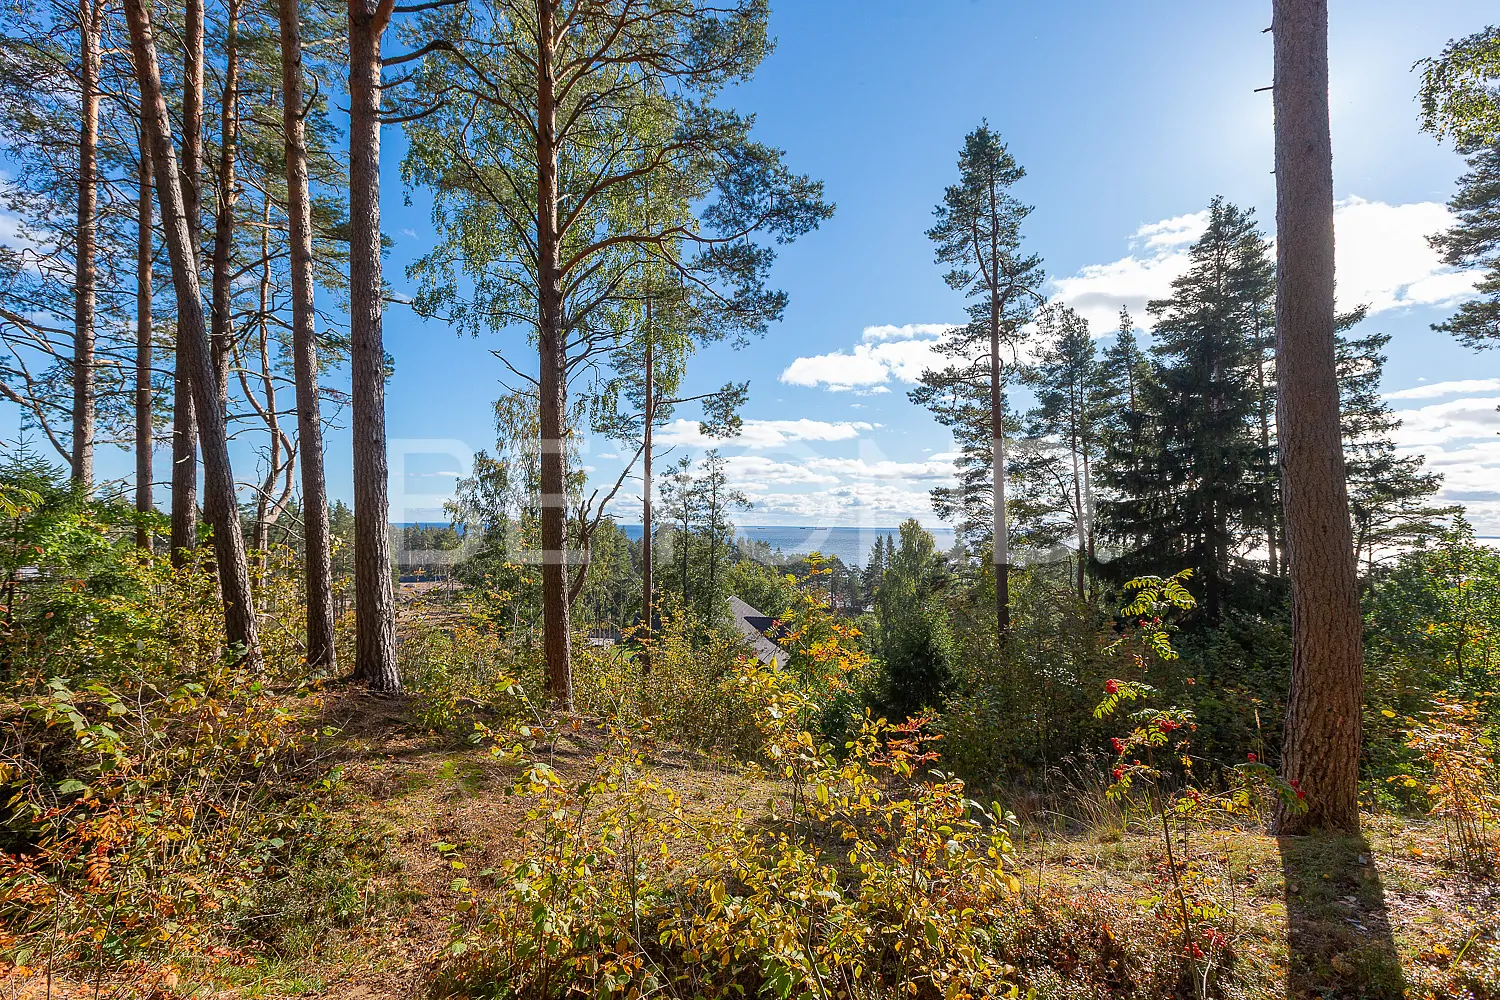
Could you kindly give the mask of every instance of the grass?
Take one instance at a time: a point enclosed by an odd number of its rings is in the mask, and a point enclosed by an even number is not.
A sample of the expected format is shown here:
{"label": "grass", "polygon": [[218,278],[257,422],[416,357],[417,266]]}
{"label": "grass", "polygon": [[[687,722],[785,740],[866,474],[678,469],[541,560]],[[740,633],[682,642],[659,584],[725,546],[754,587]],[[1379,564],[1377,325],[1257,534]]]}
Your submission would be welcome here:
{"label": "grass", "polygon": [[[244,962],[200,960],[177,971],[167,993],[231,997],[409,998],[426,994],[436,958],[449,942],[459,876],[486,890],[495,886],[490,875],[517,851],[526,802],[509,793],[519,772],[480,748],[422,728],[408,702],[347,692],[329,698],[323,721],[333,732],[322,749],[344,774],[332,838],[279,885],[263,887],[268,926],[265,947]],[[1500,998],[1500,884],[1472,880],[1444,865],[1443,830],[1431,823],[1387,815],[1367,815],[1362,836],[1276,839],[1249,825],[1194,831],[1186,880],[1199,902],[1212,903],[1229,942],[1217,995],[1229,1000],[1295,998]],[[1041,998],[1143,995],[1132,984],[1162,981],[1162,971],[1176,966],[1170,922],[1162,917],[1167,859],[1151,824],[1113,807],[1098,811],[1098,823],[1023,822],[1012,869],[1022,881],[1007,920],[1018,977]],[[723,816],[739,807],[756,823],[784,790],[665,745],[653,755],[656,773],[677,791],[688,814]],[[562,774],[581,772],[603,737],[582,724],[565,726],[550,747],[551,763]],[[92,996],[89,984],[6,980],[0,969],[0,997]]]}

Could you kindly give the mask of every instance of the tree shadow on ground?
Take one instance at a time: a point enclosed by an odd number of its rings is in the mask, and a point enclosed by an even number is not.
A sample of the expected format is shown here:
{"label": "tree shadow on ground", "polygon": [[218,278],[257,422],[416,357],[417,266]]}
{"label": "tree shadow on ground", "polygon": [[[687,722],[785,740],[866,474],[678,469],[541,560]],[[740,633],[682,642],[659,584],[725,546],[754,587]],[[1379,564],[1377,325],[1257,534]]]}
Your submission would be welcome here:
{"label": "tree shadow on ground", "polygon": [[1404,994],[1404,978],[1380,879],[1369,844],[1363,835],[1278,837],[1287,908],[1288,964],[1286,997],[1292,1000],[1312,997],[1369,1000],[1400,1000]]}

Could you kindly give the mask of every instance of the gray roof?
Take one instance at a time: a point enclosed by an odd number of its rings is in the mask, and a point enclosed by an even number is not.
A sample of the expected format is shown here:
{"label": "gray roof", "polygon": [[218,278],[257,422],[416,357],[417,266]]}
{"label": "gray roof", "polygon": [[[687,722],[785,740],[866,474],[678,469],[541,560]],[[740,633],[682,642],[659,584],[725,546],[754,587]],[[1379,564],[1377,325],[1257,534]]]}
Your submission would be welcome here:
{"label": "gray roof", "polygon": [[768,665],[775,660],[785,665],[788,657],[785,650],[765,634],[775,628],[775,621],[732,594],[729,599],[730,608],[735,624],[758,660]]}

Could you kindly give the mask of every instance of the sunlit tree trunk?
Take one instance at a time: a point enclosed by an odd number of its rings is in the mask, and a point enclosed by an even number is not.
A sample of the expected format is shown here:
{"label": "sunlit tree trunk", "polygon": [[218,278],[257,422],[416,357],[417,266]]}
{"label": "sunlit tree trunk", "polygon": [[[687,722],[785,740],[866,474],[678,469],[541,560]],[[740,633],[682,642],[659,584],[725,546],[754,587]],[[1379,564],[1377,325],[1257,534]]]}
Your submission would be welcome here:
{"label": "sunlit tree trunk", "polygon": [[77,11],[81,49],[81,93],[75,275],[75,315],[72,369],[73,381],[71,459],[73,481],[85,489],[92,489],[96,416],[95,339],[97,223],[98,175],[100,36],[102,7],[91,0],[81,0]]}
{"label": "sunlit tree trunk", "polygon": [[152,145],[152,157],[160,182],[157,187],[173,279],[179,305],[178,326],[179,367],[185,363],[194,394],[202,442],[206,494],[216,518],[211,523],[225,617],[226,641],[255,666],[259,663],[260,652],[244,543],[238,520],[234,479],[228,452],[224,416],[217,405],[211,356],[204,320],[198,271],[177,167],[171,125],[163,94],[150,13],[143,0],[124,0],[140,91],[143,124]]}
{"label": "sunlit tree trunk", "polygon": [[395,603],[391,585],[388,484],[385,419],[385,360],[382,325],[382,286],[379,187],[381,81],[381,39],[391,14],[391,0],[383,0],[373,8],[364,0],[349,0],[350,96],[350,326],[355,535],[356,662],[352,676],[377,691],[398,691],[401,685],[396,659],[394,628]]}
{"label": "sunlit tree trunk", "polygon": [[1278,425],[1286,527],[1286,557],[1292,588],[1293,664],[1282,765],[1283,777],[1298,784],[1308,807],[1303,813],[1278,805],[1277,829],[1286,834],[1321,828],[1353,831],[1359,828],[1358,775],[1362,698],[1362,633],[1340,423],[1340,396],[1335,359],[1333,186],[1328,94],[1328,0],[1275,0],[1273,8],[1278,281],[1277,285]]}
{"label": "sunlit tree trunk", "polygon": [[[151,155],[148,135],[142,126],[140,137],[137,220],[138,254],[137,267],[135,384],[134,414],[135,418],[135,441],[136,510],[145,515],[154,510],[152,351],[153,313],[153,189]],[[149,531],[143,526],[137,529],[136,543],[144,549],[152,544]]]}
{"label": "sunlit tree trunk", "polygon": [[219,155],[216,173],[216,194],[211,296],[211,341],[216,383],[221,408],[227,409],[229,364],[231,355],[233,291],[231,287],[231,263],[235,231],[235,211],[238,199],[236,184],[236,165],[238,130],[239,42],[239,6],[237,0],[226,0],[225,66],[223,71]]}
{"label": "sunlit tree trunk", "polygon": [[[180,186],[193,261],[201,261],[201,191],[204,60],[204,0],[187,0],[185,5],[182,133],[183,149]],[[193,394],[182,349],[179,344],[174,371],[170,544],[174,565],[180,565],[197,543],[198,465],[197,423],[193,402]]]}
{"label": "sunlit tree trunk", "polygon": [[540,471],[543,622],[548,694],[555,704],[570,710],[573,704],[570,622],[567,594],[565,417],[567,395],[560,241],[558,235],[558,154],[556,142],[555,67],[556,32],[550,0],[538,2],[537,110],[539,333]]}
{"label": "sunlit tree trunk", "polygon": [[288,223],[292,293],[293,359],[298,441],[301,463],[301,475],[307,621],[306,658],[310,669],[330,671],[336,668],[331,560],[331,540],[324,465],[315,323],[310,194],[304,117],[303,73],[298,0],[279,0],[283,121],[287,175]]}
{"label": "sunlit tree trunk", "polygon": [[[646,335],[644,349],[644,394],[642,470],[643,482],[642,521],[643,525],[642,548],[642,626],[649,636],[653,627],[653,519],[652,515],[653,465],[653,437],[655,414],[653,302],[648,291],[646,303]],[[649,651],[643,659],[643,670],[650,670]]]}
{"label": "sunlit tree trunk", "polygon": [[1000,308],[998,298],[992,295],[991,304],[990,355],[990,412],[992,448],[993,506],[993,559],[996,582],[996,619],[999,638],[1003,645],[1010,630],[1010,567],[1006,500],[1005,449],[1003,420],[1004,402],[999,337]]}

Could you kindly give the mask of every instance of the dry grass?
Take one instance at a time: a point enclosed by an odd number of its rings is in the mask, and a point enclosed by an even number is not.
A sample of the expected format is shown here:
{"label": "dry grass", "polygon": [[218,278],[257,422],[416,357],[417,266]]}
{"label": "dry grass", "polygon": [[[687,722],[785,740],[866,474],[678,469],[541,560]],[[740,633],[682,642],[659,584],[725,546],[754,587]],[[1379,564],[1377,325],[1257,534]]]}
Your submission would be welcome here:
{"label": "dry grass", "polygon": [[[1371,815],[1364,836],[1281,841],[1246,827],[1195,832],[1191,878],[1227,912],[1230,969],[1221,989],[1225,998],[1320,997],[1500,997],[1500,885],[1470,881],[1441,863],[1442,830],[1424,823]],[[368,885],[365,917],[355,925],[309,941],[306,951],[239,967],[185,969],[168,995],[235,998],[301,996],[361,1000],[423,996],[436,953],[448,942],[458,876],[482,888],[518,847],[526,803],[509,792],[519,772],[484,751],[416,728],[404,701],[348,693],[329,699],[325,721],[337,730],[328,749],[343,762],[350,819],[388,859]],[[1036,941],[1039,994],[1066,996],[1072,947],[1056,937],[1091,933],[1087,960],[1140,964],[1174,957],[1151,952],[1166,940],[1156,904],[1164,892],[1165,859],[1156,835],[1110,823],[1098,833],[1023,833],[1015,869],[1024,884],[1014,912],[1023,949],[1028,921],[1051,922],[1052,944]],[[779,788],[726,771],[691,753],[664,747],[651,762],[693,813],[722,816],[738,808],[760,818]],[[559,773],[582,775],[606,736],[582,721],[564,726],[548,749]],[[93,997],[93,985],[31,979],[23,983],[0,979],[0,998]],[[152,995],[138,989],[117,996]]]}

